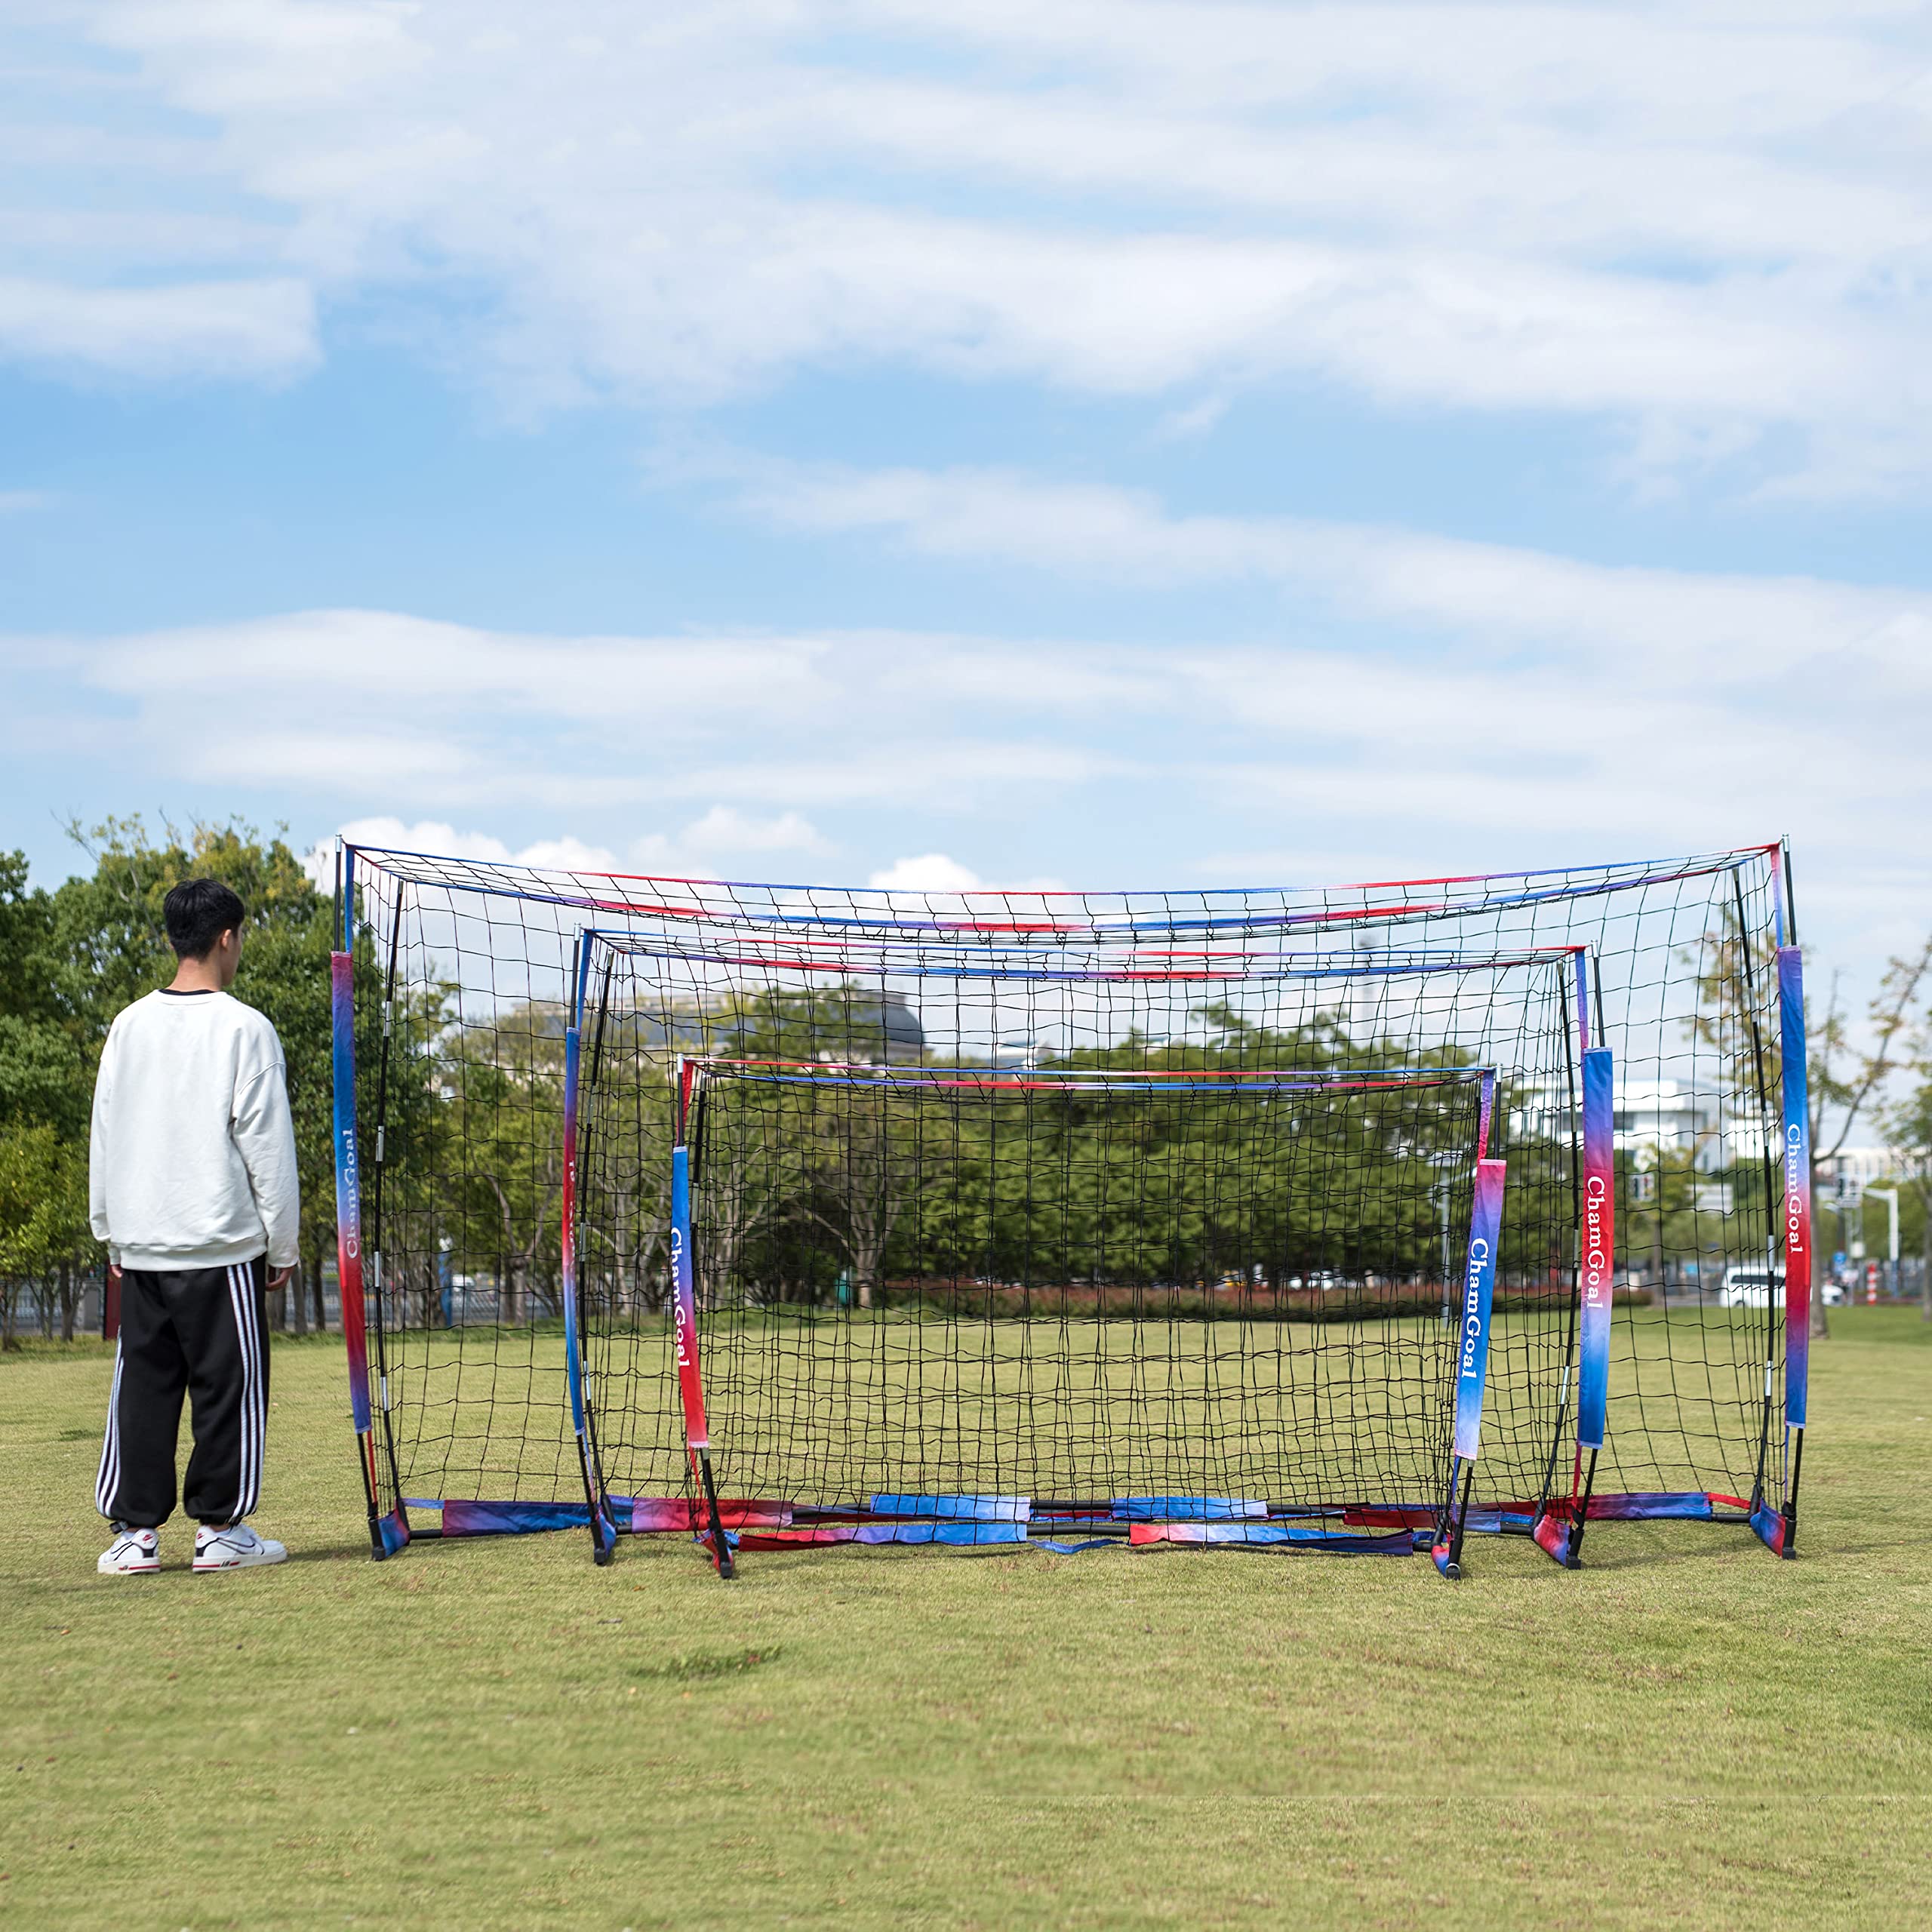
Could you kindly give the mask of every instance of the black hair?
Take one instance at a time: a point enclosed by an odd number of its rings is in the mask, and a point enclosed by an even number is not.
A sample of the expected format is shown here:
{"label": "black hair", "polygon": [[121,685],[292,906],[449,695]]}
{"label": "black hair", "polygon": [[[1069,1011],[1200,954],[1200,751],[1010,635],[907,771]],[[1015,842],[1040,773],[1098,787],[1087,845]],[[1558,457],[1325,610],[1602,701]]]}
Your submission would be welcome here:
{"label": "black hair", "polygon": [[205,959],[225,931],[239,929],[246,915],[243,901],[229,887],[212,878],[182,881],[167,894],[163,908],[168,937],[176,954],[183,959]]}

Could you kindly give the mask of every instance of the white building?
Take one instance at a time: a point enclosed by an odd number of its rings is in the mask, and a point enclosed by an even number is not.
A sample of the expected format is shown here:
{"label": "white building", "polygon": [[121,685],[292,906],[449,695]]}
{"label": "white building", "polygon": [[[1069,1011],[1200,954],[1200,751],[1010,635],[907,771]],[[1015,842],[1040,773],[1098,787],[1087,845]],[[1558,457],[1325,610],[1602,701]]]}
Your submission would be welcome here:
{"label": "white building", "polygon": [[[1616,1148],[1632,1155],[1640,1169],[1659,1153],[1680,1156],[1690,1150],[1697,1170],[1711,1173],[1762,1157],[1766,1152],[1766,1125],[1724,1114],[1717,1095],[1669,1080],[1626,1080],[1618,1072],[1614,1116]],[[1832,1193],[1840,1177],[1862,1186],[1899,1174],[1906,1164],[1897,1151],[1881,1146],[1847,1146],[1817,1165],[1820,1194]],[[1512,1114],[1512,1131],[1564,1138],[1572,1131],[1567,1092],[1547,1083],[1527,1084],[1519,1090],[1529,1102]],[[1782,1122],[1770,1122],[1772,1149],[1775,1152]]]}
{"label": "white building", "polygon": [[1846,1147],[1830,1159],[1822,1161],[1817,1164],[1820,1187],[1828,1187],[1840,1179],[1856,1182],[1861,1188],[1868,1183],[1879,1182],[1899,1172],[1905,1163],[1894,1149],[1877,1146]]}
{"label": "white building", "polygon": [[[1620,1073],[1617,1080],[1614,1117],[1615,1146],[1642,1169],[1659,1156],[1691,1156],[1695,1169],[1706,1172],[1719,1171],[1743,1161],[1761,1158],[1767,1152],[1767,1126],[1758,1121],[1738,1118],[1724,1112],[1717,1094],[1669,1079],[1626,1079]],[[1512,1115],[1514,1130],[1565,1137],[1572,1131],[1567,1094],[1548,1085],[1530,1088],[1531,1103]],[[1774,1149],[1778,1130],[1775,1122],[1768,1129]]]}

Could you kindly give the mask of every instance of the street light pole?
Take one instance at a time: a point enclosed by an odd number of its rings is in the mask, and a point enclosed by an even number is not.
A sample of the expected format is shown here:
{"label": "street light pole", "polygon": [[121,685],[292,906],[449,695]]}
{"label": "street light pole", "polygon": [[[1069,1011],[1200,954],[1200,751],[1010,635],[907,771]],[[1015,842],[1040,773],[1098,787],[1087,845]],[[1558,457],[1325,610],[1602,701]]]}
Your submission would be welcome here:
{"label": "street light pole", "polygon": [[1863,1191],[1866,1198],[1876,1197],[1887,1201],[1889,1211],[1889,1232],[1888,1250],[1889,1266],[1888,1292],[1895,1298],[1899,1291],[1900,1237],[1899,1192],[1896,1186],[1889,1189],[1867,1185]]}

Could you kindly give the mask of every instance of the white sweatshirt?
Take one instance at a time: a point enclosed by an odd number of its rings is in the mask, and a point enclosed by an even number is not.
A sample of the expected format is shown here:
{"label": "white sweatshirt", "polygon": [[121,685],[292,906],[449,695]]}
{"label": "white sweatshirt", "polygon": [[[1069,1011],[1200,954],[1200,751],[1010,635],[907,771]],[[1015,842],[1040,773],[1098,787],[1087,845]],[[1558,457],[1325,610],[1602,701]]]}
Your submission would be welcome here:
{"label": "white sweatshirt", "polygon": [[285,1089],[284,1055],[272,1025],[261,1013],[224,993],[155,992],[123,1010],[112,1023],[100,1065],[94,1097],[90,1174],[91,1229],[121,1266],[141,1270],[185,1270],[228,1266],[266,1253],[270,1268],[286,1266],[297,1260],[300,1203],[294,1134]]}

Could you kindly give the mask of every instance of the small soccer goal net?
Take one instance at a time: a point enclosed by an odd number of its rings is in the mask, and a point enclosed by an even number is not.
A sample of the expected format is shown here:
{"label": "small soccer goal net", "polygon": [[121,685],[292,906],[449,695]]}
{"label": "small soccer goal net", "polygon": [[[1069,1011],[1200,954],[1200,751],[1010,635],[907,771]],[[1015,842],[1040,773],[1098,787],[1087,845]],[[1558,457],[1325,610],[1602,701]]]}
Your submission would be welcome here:
{"label": "small soccer goal net", "polygon": [[[677,1355],[694,1346],[705,1447],[720,1491],[758,1502],[782,1541],[854,1535],[844,1524],[974,1516],[1001,1504],[1034,1527],[1128,1536],[1136,1522],[1228,1521],[1310,1526],[1379,1510],[1381,1530],[1429,1522],[1447,1497],[1463,1334],[1460,1290],[1483,1135],[1494,1106],[1494,1071],[1457,1066],[1390,1071],[931,1066],[750,1058],[686,1060],[667,1094],[641,1059],[617,1054],[586,1026],[577,1204],[585,1386],[604,1500],[617,1523],[685,1489],[692,1420]],[[689,1342],[619,1234],[673,1123],[671,1247],[688,1255],[694,1317]]]}

